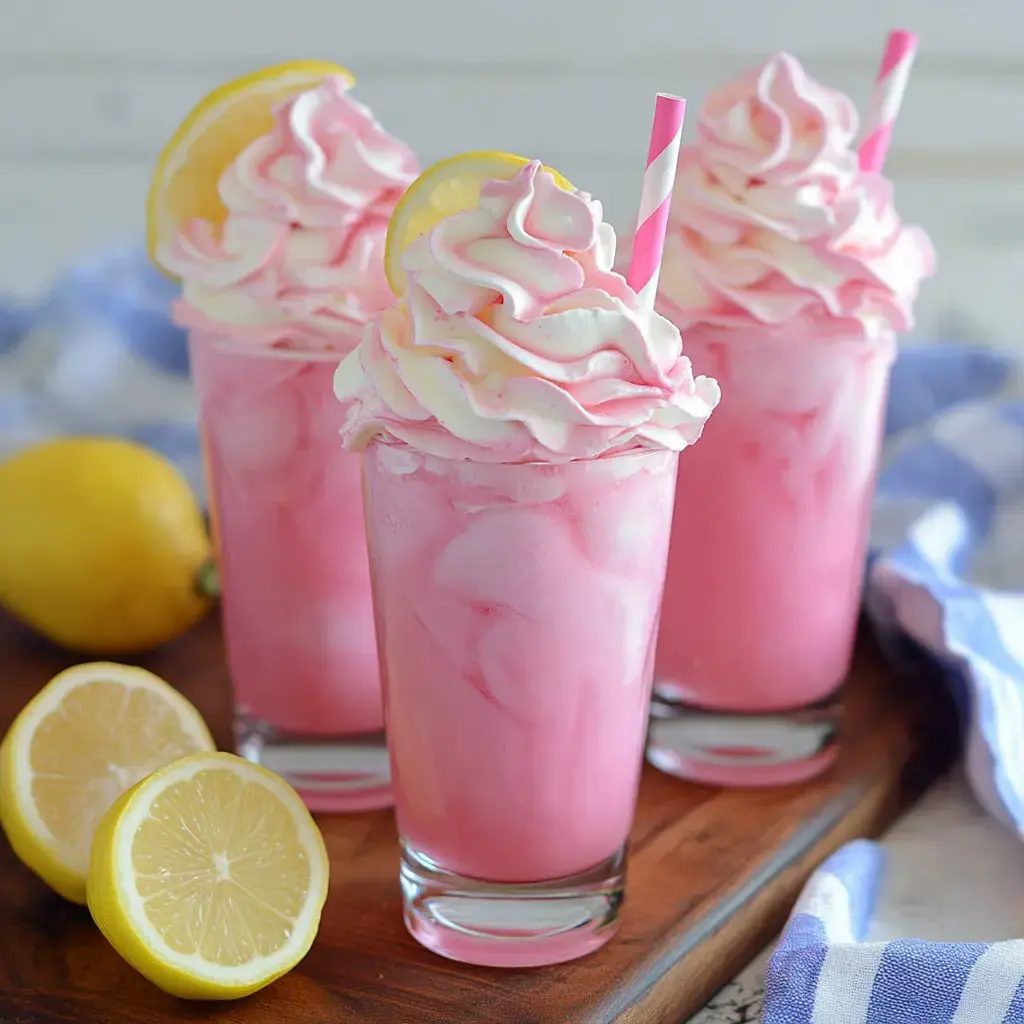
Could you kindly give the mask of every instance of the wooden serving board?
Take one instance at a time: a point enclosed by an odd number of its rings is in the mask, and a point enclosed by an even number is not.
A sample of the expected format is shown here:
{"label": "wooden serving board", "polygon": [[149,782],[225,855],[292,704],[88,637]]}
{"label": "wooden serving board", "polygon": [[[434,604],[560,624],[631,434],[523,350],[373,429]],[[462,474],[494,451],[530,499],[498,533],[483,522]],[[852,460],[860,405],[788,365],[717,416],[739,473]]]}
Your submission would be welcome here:
{"label": "wooden serving board", "polygon": [[[622,931],[608,946],[586,959],[548,969],[509,971],[465,967],[434,956],[413,942],[401,924],[394,820],[390,812],[319,817],[332,859],[332,884],[320,935],[308,957],[295,971],[255,997],[229,1004],[186,1004],[161,994],[123,963],[94,928],[86,910],[65,903],[25,870],[0,837],[0,1023],[7,1024],[66,1022],[157,1024],[196,1020],[242,1024],[604,1024],[677,1024],[694,1012],[760,950],[779,929],[803,881],[816,863],[849,838],[877,833],[944,768],[952,748],[947,712],[899,689],[887,675],[871,642],[862,641],[851,677],[848,717],[840,760],[829,774],[813,784],[763,791],[725,791],[690,785],[646,769],[635,826]],[[179,687],[205,714],[219,743],[230,745],[229,702],[219,634],[212,618],[180,641],[141,662]],[[4,729],[32,694],[71,660],[0,616],[0,728]]]}

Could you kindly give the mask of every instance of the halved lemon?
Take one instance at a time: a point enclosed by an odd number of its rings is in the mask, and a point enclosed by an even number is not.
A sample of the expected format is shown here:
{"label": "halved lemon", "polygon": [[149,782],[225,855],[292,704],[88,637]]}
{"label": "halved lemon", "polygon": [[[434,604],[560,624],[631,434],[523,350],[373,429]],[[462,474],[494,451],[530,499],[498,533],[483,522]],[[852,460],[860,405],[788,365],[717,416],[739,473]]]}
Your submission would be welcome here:
{"label": "halved lemon", "polygon": [[97,824],[119,795],[151,772],[190,753],[215,750],[215,745],[199,712],[169,684],[141,668],[111,663],[87,663],[70,668],[53,678],[19,714],[0,746],[0,823],[18,857],[53,889],[69,900],[84,904],[91,845]]}
{"label": "halved lemon", "polygon": [[354,76],[342,66],[320,61],[296,61],[268,67],[220,86],[196,105],[176,131],[159,156],[147,199],[147,243],[150,256],[158,265],[157,254],[159,246],[172,238],[179,225],[187,219],[202,218],[219,227],[227,214],[218,192],[218,181],[229,165],[251,142],[270,131],[273,125],[273,108],[280,102],[318,85],[327,77],[340,76],[354,84]]}
{"label": "halved lemon", "polygon": [[[481,186],[488,180],[509,180],[531,161],[523,157],[498,151],[473,151],[442,160],[425,170],[411,184],[394,209],[387,230],[385,253],[385,272],[392,291],[401,297],[408,286],[401,263],[402,254],[415,239],[427,233],[442,220],[456,213],[474,208],[478,204]],[[572,184],[560,173],[545,166],[560,187],[568,191],[574,191]]]}
{"label": "halved lemon", "polygon": [[205,753],[186,757],[154,773],[117,801],[100,824],[93,847],[88,889],[89,910],[102,932],[123,958],[162,990],[182,998],[221,999],[240,997],[262,988],[295,966],[307,953],[315,937],[328,890],[329,862],[321,834],[296,792],[282,779],[264,768],[230,754]]}

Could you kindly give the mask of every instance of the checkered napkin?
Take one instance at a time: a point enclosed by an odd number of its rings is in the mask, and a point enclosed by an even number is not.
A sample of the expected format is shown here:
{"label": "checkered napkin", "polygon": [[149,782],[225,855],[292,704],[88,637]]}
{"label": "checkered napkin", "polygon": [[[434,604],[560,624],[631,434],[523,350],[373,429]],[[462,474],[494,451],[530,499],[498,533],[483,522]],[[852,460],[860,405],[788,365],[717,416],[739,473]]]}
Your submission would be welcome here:
{"label": "checkered napkin", "polygon": [[190,386],[186,336],[170,320],[168,307],[178,288],[153,270],[142,248],[131,246],[102,251],[66,271],[39,302],[27,305],[0,296],[0,458],[29,443],[60,434],[124,435],[161,452],[179,466],[202,497],[203,486],[193,392]]}
{"label": "checkered napkin", "polygon": [[887,447],[874,512],[866,607],[887,652],[898,663],[924,656],[945,675],[964,712],[967,772],[977,797],[990,812],[1024,836],[1024,362],[981,350],[935,347],[902,351],[894,371],[887,425]]}
{"label": "checkered napkin", "polygon": [[881,943],[864,941],[873,907],[884,856],[880,846],[860,839],[845,846],[822,865],[806,885],[767,969],[762,1024],[1024,1024],[1024,940],[997,942],[928,942],[906,938]]}

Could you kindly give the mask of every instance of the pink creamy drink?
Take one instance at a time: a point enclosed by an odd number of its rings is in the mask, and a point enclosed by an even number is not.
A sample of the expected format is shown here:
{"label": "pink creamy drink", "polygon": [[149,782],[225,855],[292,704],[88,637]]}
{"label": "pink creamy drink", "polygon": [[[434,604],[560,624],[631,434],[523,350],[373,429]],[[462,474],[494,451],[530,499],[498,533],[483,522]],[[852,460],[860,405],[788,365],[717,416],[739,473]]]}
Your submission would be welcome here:
{"label": "pink creamy drink", "polygon": [[658,650],[649,760],[675,775],[713,784],[768,785],[798,781],[822,771],[834,757],[840,685],[849,667],[865,563],[866,529],[873,491],[888,379],[897,333],[910,328],[918,284],[933,268],[933,250],[921,229],[902,225],[892,205],[892,188],[880,175],[859,171],[853,143],[858,121],[851,101],[809,79],[794,58],[781,54],[710,96],[701,114],[698,142],[681,153],[658,308],[682,330],[695,369],[719,379],[724,397],[699,446],[681,465]]}
{"label": "pink creamy drink", "polygon": [[678,457],[672,452],[657,450],[558,464],[483,464],[416,456],[384,444],[374,444],[367,457],[366,469],[373,566],[379,593],[396,795],[403,841],[424,857],[458,875],[498,882],[537,882],[577,875],[620,855],[634,814]]}
{"label": "pink creamy drink", "polygon": [[694,379],[673,325],[640,307],[634,291],[611,270],[615,234],[601,219],[601,206],[585,193],[564,191],[534,162],[508,180],[485,183],[478,206],[447,218],[409,247],[403,261],[410,289],[337,371],[336,393],[349,407],[345,444],[368,452],[365,462],[368,534],[402,858],[406,924],[417,940],[440,954],[471,963],[521,967],[573,959],[601,946],[615,929],[623,882],[624,850],[635,808],[678,453],[697,438],[719,395],[714,380]]}
{"label": "pink creamy drink", "polygon": [[220,193],[229,213],[219,237],[204,221],[187,222],[159,261],[184,281],[176,316],[191,332],[192,372],[200,403],[212,516],[216,527],[226,650],[234,694],[237,750],[288,778],[314,810],[354,810],[391,804],[363,517],[359,458],[337,449],[343,413],[333,396],[332,377],[339,359],[354,348],[368,319],[393,299],[383,273],[383,246],[389,214],[416,171],[414,157],[349,96],[347,83],[339,77],[280,106],[272,132],[246,148],[220,180]]}

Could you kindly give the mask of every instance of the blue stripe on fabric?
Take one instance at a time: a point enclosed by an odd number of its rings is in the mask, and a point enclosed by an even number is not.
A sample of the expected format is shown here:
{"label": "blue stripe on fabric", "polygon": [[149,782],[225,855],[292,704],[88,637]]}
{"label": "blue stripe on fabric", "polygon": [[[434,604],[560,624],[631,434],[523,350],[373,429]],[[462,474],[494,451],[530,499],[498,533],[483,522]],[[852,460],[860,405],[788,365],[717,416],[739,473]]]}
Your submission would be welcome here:
{"label": "blue stripe on fabric", "polygon": [[932,560],[925,556],[913,541],[908,540],[885,555],[884,560],[887,570],[903,578],[924,586],[940,602],[958,594],[963,588],[962,584],[941,573]]}
{"label": "blue stripe on fabric", "polygon": [[1024,682],[1024,667],[1007,649],[987,607],[979,595],[967,592],[962,598],[945,602],[945,633],[948,647],[955,653],[965,657],[977,654],[1010,678]]}
{"label": "blue stripe on fabric", "polygon": [[199,429],[193,424],[180,424],[172,422],[156,422],[139,425],[125,432],[131,439],[159,452],[172,461],[197,458],[200,454]]}
{"label": "blue stripe on fabric", "polygon": [[1000,418],[1006,420],[1024,431],[1024,401],[1013,401],[1008,402],[1001,406],[999,412]]}
{"label": "blue stripe on fabric", "polygon": [[770,959],[766,974],[764,1007],[760,1024],[812,1024],[817,985],[828,948],[824,924],[818,917],[808,914],[797,914],[788,924],[777,948]]}
{"label": "blue stripe on fabric", "polygon": [[962,509],[975,536],[985,536],[988,532],[997,504],[997,496],[991,482],[973,465],[941,443],[931,439],[897,454],[881,476],[878,487],[879,494],[892,498],[945,500],[954,502]]}
{"label": "blue stripe on fabric", "polygon": [[4,299],[0,307],[0,354],[10,351],[20,342],[26,333],[31,327],[36,311]]}
{"label": "blue stripe on fabric", "polygon": [[128,308],[111,312],[111,319],[116,325],[124,345],[135,354],[165,371],[184,378],[189,378],[190,367],[187,332],[175,325],[166,312],[137,308]]}
{"label": "blue stripe on fabric", "polygon": [[888,944],[876,974],[867,1016],[866,1024],[945,1024],[951,1022],[959,1004],[967,977],[977,960],[989,947],[989,943],[940,943],[901,938]]}
{"label": "blue stripe on fabric", "polygon": [[1024,1024],[1024,981],[1021,981],[1018,985],[1006,1014],[1003,1019],[1002,1024]]}
{"label": "blue stripe on fabric", "polygon": [[938,414],[962,402],[978,400],[994,394],[1006,385],[1013,364],[1007,357],[975,348],[929,346],[902,350],[892,370],[886,425],[887,435],[919,427]]}

